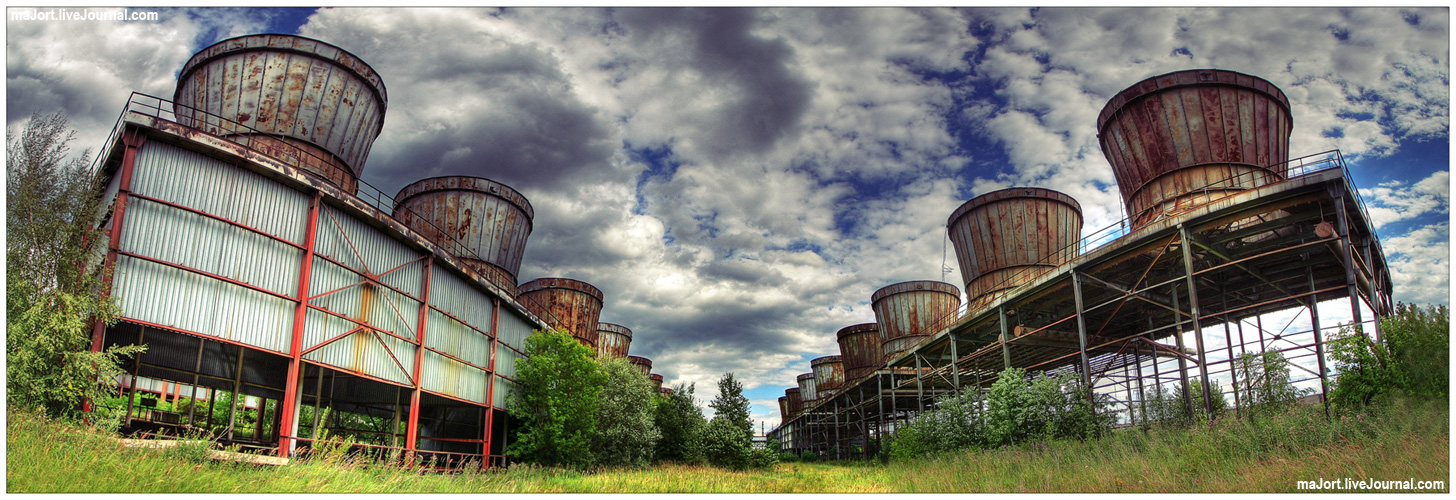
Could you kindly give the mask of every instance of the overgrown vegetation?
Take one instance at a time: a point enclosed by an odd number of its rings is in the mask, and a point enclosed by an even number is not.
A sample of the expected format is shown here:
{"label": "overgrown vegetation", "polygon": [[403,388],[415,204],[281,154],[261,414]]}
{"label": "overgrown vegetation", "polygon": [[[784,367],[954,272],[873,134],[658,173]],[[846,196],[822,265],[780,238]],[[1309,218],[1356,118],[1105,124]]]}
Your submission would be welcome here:
{"label": "overgrown vegetation", "polygon": [[653,401],[655,389],[649,380],[635,367],[622,358],[609,358],[601,361],[601,370],[606,376],[606,381],[598,401],[598,428],[593,438],[592,449],[599,465],[644,467],[652,461],[655,444],[663,436],[654,423]]}
{"label": "overgrown vegetation", "polygon": [[706,422],[701,410],[696,405],[694,399],[695,386],[691,384],[679,384],[672,392],[659,398],[655,407],[654,422],[661,434],[661,438],[656,444],[655,457],[658,461],[686,463],[699,461],[703,455],[697,445]]}
{"label": "overgrown vegetation", "polygon": [[1421,398],[1447,398],[1449,394],[1449,309],[1445,306],[1420,306],[1398,303],[1395,314],[1381,320],[1382,334],[1378,342],[1362,329],[1345,326],[1338,337],[1328,344],[1333,367],[1339,374],[1329,398],[1332,403],[1344,407],[1364,406],[1399,395]]}
{"label": "overgrown vegetation", "polygon": [[521,389],[511,394],[508,409],[521,423],[520,430],[509,446],[509,453],[533,463],[580,467],[587,467],[595,463],[592,443],[597,430],[599,398],[607,379],[593,358],[594,353],[563,330],[537,331],[526,339],[525,358],[517,366],[517,377]]}
{"label": "overgrown vegetation", "polygon": [[7,252],[6,401],[12,407],[42,408],[52,415],[77,416],[82,398],[98,399],[113,391],[122,360],[145,350],[138,346],[114,346],[98,353],[90,350],[92,328],[96,321],[111,325],[121,312],[102,292],[107,279],[100,260],[108,239],[96,228],[104,212],[96,173],[89,170],[89,151],[70,158],[69,143],[75,138],[64,115],[32,115],[21,133],[7,130]]}

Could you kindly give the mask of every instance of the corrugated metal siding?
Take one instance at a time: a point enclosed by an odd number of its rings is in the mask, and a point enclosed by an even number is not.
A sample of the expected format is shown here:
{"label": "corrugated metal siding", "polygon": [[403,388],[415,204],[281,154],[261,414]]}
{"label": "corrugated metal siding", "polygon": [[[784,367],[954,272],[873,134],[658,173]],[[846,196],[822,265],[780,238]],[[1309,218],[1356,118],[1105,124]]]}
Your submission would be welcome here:
{"label": "corrugated metal siding", "polygon": [[518,385],[499,376],[496,376],[493,397],[492,406],[503,409],[508,407],[507,402],[510,395],[518,390]]}
{"label": "corrugated metal siding", "polygon": [[499,316],[499,340],[503,343],[521,350],[525,349],[525,341],[532,333],[536,328],[535,326],[508,310],[502,310]]}
{"label": "corrugated metal siding", "polygon": [[288,352],[295,303],[197,274],[121,255],[117,260],[113,293],[126,317],[183,330],[219,337],[279,352]]}
{"label": "corrugated metal siding", "polygon": [[128,204],[120,246],[122,250],[229,278],[283,295],[294,296],[297,292],[303,251],[299,249],[247,230],[199,215],[134,197]]}
{"label": "corrugated metal siding", "polygon": [[491,342],[489,337],[432,309],[429,313],[426,325],[425,345],[432,348],[459,358],[477,366],[488,367]]}
{"label": "corrugated metal siding", "polygon": [[415,338],[418,326],[419,302],[407,296],[373,284],[363,284],[363,277],[351,271],[316,257],[311,273],[310,296],[334,290],[338,291],[312,300],[310,304],[366,323],[377,328],[410,338]]}
{"label": "corrugated metal siding", "polygon": [[308,210],[308,197],[259,175],[204,155],[164,143],[152,141],[143,145],[137,156],[132,185],[133,192],[219,216],[300,245],[304,241]]}
{"label": "corrugated metal siding", "polygon": [[430,304],[443,311],[482,331],[490,331],[493,305],[492,297],[469,284],[462,278],[442,266],[433,266],[431,270],[431,283]]}
{"label": "corrugated metal siding", "polygon": [[508,377],[515,378],[517,373],[517,363],[520,359],[524,359],[524,356],[509,348],[503,346],[497,350],[495,364],[494,368],[497,374]]}
{"label": "corrugated metal siding", "polygon": [[[410,374],[400,369],[400,365],[406,370],[411,370],[416,347],[410,343],[382,334],[376,338],[374,334],[361,330],[316,350],[303,357],[308,360],[326,364],[346,370],[366,374],[405,385],[411,385]],[[311,329],[314,322],[325,323],[332,335],[340,334],[354,327],[343,327],[347,322],[337,318],[329,317],[317,311],[309,311],[307,320]],[[311,345],[316,345],[320,340],[314,340]],[[401,365],[394,364],[396,358]]]}
{"label": "corrugated metal siding", "polygon": [[[315,245],[315,253],[328,257],[348,267],[377,274],[383,273],[416,259],[419,255],[394,239],[328,205],[320,207]],[[420,284],[406,285],[405,290],[418,290]]]}
{"label": "corrugated metal siding", "polygon": [[426,390],[445,394],[480,403],[486,403],[488,374],[484,371],[466,365],[427,350],[422,357],[423,365],[421,387]]}

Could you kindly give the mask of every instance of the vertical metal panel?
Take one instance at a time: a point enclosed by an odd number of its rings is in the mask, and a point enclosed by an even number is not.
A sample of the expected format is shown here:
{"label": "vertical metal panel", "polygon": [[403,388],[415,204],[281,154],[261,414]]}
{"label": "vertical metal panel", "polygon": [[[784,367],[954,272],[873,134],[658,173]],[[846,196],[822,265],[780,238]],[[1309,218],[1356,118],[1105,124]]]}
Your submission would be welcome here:
{"label": "vertical metal panel", "polygon": [[[1188,204],[1207,202],[1206,187],[1231,191],[1248,189],[1284,178],[1292,118],[1288,99],[1280,89],[1263,79],[1231,71],[1206,69],[1174,72],[1145,79],[1111,98],[1098,117],[1097,125],[1104,154],[1111,163],[1134,227],[1144,225],[1167,213],[1185,210]],[[1221,185],[1222,180],[1239,174],[1249,179]],[[1197,192],[1200,200],[1180,200]]]}
{"label": "vertical metal panel", "polygon": [[427,322],[425,341],[426,346],[451,355],[477,366],[483,367],[488,366],[491,346],[489,337],[461,323],[434,310],[430,310]]}
{"label": "vertical metal panel", "polygon": [[494,305],[490,295],[469,284],[454,272],[441,265],[436,265],[431,268],[431,290],[430,301],[431,305],[482,331],[490,331],[492,312]]}
{"label": "vertical metal panel", "polygon": [[113,296],[117,299],[125,317],[186,331],[219,337],[277,352],[286,352],[289,346],[294,302],[237,286],[198,274],[121,255],[117,260],[114,277]]}
{"label": "vertical metal panel", "polygon": [[800,390],[801,401],[812,401],[818,399],[818,395],[816,389],[816,380],[813,372],[798,375],[796,380]]}
{"label": "vertical metal panel", "polygon": [[126,224],[122,225],[121,250],[173,263],[242,282],[283,295],[295,294],[303,252],[299,249],[244,229],[193,213],[138,198],[131,198],[128,203]]}
{"label": "vertical metal panel", "polygon": [[[987,193],[967,201],[952,214],[947,224],[950,239],[954,244],[972,311],[997,298],[999,292],[1012,288],[1036,276],[1030,268],[1041,267],[1049,268],[1074,259],[1077,255],[1082,223],[1080,206],[1074,199],[1060,192],[1042,188],[1010,188]],[[880,324],[887,340],[892,333],[885,324]]]}
{"label": "vertical metal panel", "polygon": [[517,364],[519,360],[524,359],[524,356],[509,348],[502,348],[497,350],[495,367],[496,373],[503,376],[512,378],[516,377],[517,371]]}
{"label": "vertical metal panel", "polygon": [[510,395],[518,390],[517,384],[499,376],[495,376],[495,383],[492,406],[498,408],[507,408],[508,399]]}
{"label": "vertical metal panel", "polygon": [[[413,361],[416,347],[408,342],[386,335],[360,330],[305,355],[304,359],[329,365],[345,370],[365,374],[404,385],[412,385],[408,371]],[[321,322],[333,327],[324,329],[335,336],[352,329],[352,324],[310,309],[305,323]]]}
{"label": "vertical metal panel", "polygon": [[[416,260],[420,255],[397,240],[385,235],[378,230],[328,205],[320,207],[315,253],[326,256],[355,270],[377,275]],[[418,290],[420,284],[407,284],[406,290]]]}
{"label": "vertical metal panel", "polygon": [[836,335],[840,347],[847,380],[856,380],[865,376],[884,365],[884,356],[882,352],[882,335],[877,323],[866,323],[846,327],[838,331]]}
{"label": "vertical metal panel", "polygon": [[421,385],[423,389],[456,397],[484,404],[488,403],[487,398],[487,383],[489,375],[484,371],[466,365],[427,350],[422,356]]}
{"label": "vertical metal panel", "polygon": [[[174,102],[197,108],[198,113],[179,108],[178,117],[182,125],[203,127],[201,112],[210,113],[255,129],[258,133],[273,134],[317,145],[337,156],[339,165],[332,167],[349,172],[355,178],[362,172],[370,145],[381,129],[388,98],[382,80],[369,66],[350,54],[329,44],[290,35],[249,35],[219,42],[195,54],[181,69]],[[230,131],[207,130],[212,133],[226,133]]]}
{"label": "vertical metal panel", "polygon": [[837,392],[842,386],[845,381],[841,355],[830,355],[811,360],[811,367],[815,377],[815,386],[817,399],[823,399]]}
{"label": "vertical metal panel", "polygon": [[261,232],[301,245],[304,240],[308,206],[308,197],[262,176],[202,154],[157,141],[149,141],[138,152],[132,186],[133,192],[221,217],[255,229]]}
{"label": "vertical metal panel", "polygon": [[[524,351],[526,340],[536,328],[533,324],[507,309],[503,309],[499,317],[499,342]],[[500,370],[499,358],[496,369]]]}

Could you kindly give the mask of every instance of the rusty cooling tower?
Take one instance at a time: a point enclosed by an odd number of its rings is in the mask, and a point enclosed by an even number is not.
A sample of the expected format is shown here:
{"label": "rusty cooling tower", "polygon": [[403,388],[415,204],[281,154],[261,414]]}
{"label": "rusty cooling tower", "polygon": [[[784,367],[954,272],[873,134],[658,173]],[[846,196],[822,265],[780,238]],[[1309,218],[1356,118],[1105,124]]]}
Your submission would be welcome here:
{"label": "rusty cooling tower", "polygon": [[954,320],[956,312],[960,305],[959,290],[952,284],[935,281],[910,281],[890,285],[877,290],[872,296],[872,307],[875,313],[878,328],[881,333],[883,359],[887,360],[914,346],[942,327]]}
{"label": "rusty cooling tower", "polygon": [[1033,268],[1053,268],[1077,257],[1082,221],[1080,205],[1068,195],[1048,189],[1023,187],[998,190],[971,199],[954,211],[948,222],[949,237],[956,251],[970,310],[981,308],[998,298],[1001,292],[1019,285],[1034,277]]}
{"label": "rusty cooling tower", "polygon": [[1225,195],[1281,180],[1286,176],[1292,117],[1288,99],[1278,87],[1261,78],[1226,70],[1201,69],[1180,71],[1148,78],[1120,92],[1107,103],[1097,118],[1100,145],[1113,170],[1134,227],[1138,227]]}
{"label": "rusty cooling tower", "polygon": [[564,278],[539,278],[523,284],[519,288],[519,297],[530,310],[554,328],[565,329],[585,345],[595,348],[597,341],[597,329],[599,316],[603,305],[603,294],[599,289],[585,282]]}
{"label": "rusty cooling tower", "polygon": [[467,265],[510,294],[516,295],[517,275],[529,235],[532,231],[533,209],[527,199],[509,186],[484,178],[460,176],[426,178],[404,187],[395,197],[394,218],[457,258],[464,260]]}
{"label": "rusty cooling tower", "polygon": [[781,421],[786,421],[792,416],[789,411],[788,396],[783,396],[778,398],[779,406],[781,417]]}
{"label": "rusty cooling tower", "polygon": [[606,359],[610,357],[627,357],[632,336],[632,331],[625,326],[603,322],[597,324],[597,335],[596,346],[599,359]]}
{"label": "rusty cooling tower", "polygon": [[816,388],[815,376],[813,372],[798,375],[796,379],[800,390],[801,400],[805,402],[813,401],[818,399]]}
{"label": "rusty cooling tower", "polygon": [[846,379],[840,355],[830,355],[811,360],[811,366],[815,379],[815,385],[816,399],[827,399],[838,393]]}
{"label": "rusty cooling tower", "polygon": [[649,378],[653,386],[655,391],[661,392],[663,386],[664,380],[663,376],[659,374],[649,374]]}
{"label": "rusty cooling tower", "polygon": [[884,366],[884,358],[882,354],[882,341],[879,327],[877,323],[866,323],[849,326],[841,329],[837,333],[837,338],[841,351],[847,381],[857,380],[871,373],[878,368]]}
{"label": "rusty cooling tower", "polygon": [[387,94],[381,77],[368,65],[351,53],[324,42],[292,35],[257,34],[223,40],[193,55],[182,68],[173,99],[175,113],[180,124],[231,139],[317,175],[353,194],[371,148],[382,127],[387,105]]}
{"label": "rusty cooling tower", "polygon": [[788,388],[785,392],[788,402],[788,414],[790,417],[801,414],[803,408],[803,403],[799,388]]}
{"label": "rusty cooling tower", "polygon": [[652,363],[650,359],[638,356],[627,356],[627,360],[633,365],[637,367],[644,376],[650,375]]}

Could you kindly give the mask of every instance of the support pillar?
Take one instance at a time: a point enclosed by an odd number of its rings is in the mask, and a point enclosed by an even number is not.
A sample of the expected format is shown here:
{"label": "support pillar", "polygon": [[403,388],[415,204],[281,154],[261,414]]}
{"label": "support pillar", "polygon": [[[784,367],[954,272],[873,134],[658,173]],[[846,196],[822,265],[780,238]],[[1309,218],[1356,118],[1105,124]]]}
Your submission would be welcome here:
{"label": "support pillar", "polygon": [[199,338],[199,347],[197,353],[193,374],[193,380],[191,386],[189,399],[188,422],[189,427],[196,428],[195,416],[196,414],[198,385],[200,381],[199,377],[206,340]]}
{"label": "support pillar", "polygon": [[414,358],[414,365],[411,377],[412,388],[405,446],[408,459],[412,464],[414,460],[414,453],[417,449],[421,393],[421,371],[425,341],[432,265],[434,257],[424,260],[424,276],[421,293],[421,303],[416,341],[417,345]]}
{"label": "support pillar", "polygon": [[283,399],[278,410],[282,416],[277,433],[280,437],[279,441],[278,456],[289,457],[296,445],[293,439],[297,433],[297,421],[301,396],[300,385],[303,373],[301,361],[304,325],[308,306],[308,296],[312,265],[314,257],[318,218],[321,202],[321,194],[315,191],[310,199],[305,232],[304,253],[301,268],[290,346],[288,368]]}
{"label": "support pillar", "polygon": [[1185,409],[1189,415],[1193,414],[1191,395],[1191,391],[1188,383],[1185,344],[1183,337],[1184,331],[1182,325],[1176,325],[1182,319],[1177,316],[1182,313],[1179,301],[1178,289],[1175,283],[1172,288],[1171,298],[1175,311],[1174,319],[1176,328],[1176,332],[1174,336],[1176,341],[1176,347],[1179,352],[1178,361],[1178,368],[1183,399],[1185,405]]}
{"label": "support pillar", "polygon": [[1090,362],[1087,352],[1087,339],[1082,288],[1082,274],[1074,269],[1072,273],[1073,288],[1078,332],[1079,357],[1082,381],[1088,392],[1089,401],[1094,400],[1090,375]]}
{"label": "support pillar", "polygon": [[923,389],[923,370],[921,360],[921,358],[918,353],[913,353],[916,364],[916,371],[915,378],[917,394],[917,407],[919,412],[923,413],[925,409]]}
{"label": "support pillar", "polygon": [[1004,306],[998,306],[1000,334],[1002,343],[1001,345],[1003,358],[1003,370],[1011,368],[1011,358],[1009,350],[1010,330],[1007,321],[1007,317]]}
{"label": "support pillar", "polygon": [[[142,129],[127,124],[120,137],[125,147],[119,172],[118,190],[113,207],[107,250],[101,269],[109,271],[114,270],[120,246],[124,217],[135,167],[135,161],[140,148],[146,141],[147,137]],[[96,352],[102,351],[106,325],[104,321],[94,321],[90,350]],[[104,272],[105,280],[101,288],[103,302],[110,297],[114,272]],[[89,414],[94,409],[90,398],[82,398],[82,413]]]}
{"label": "support pillar", "polygon": [[[129,427],[132,417],[131,417],[136,398],[136,391],[141,363],[140,358],[143,353],[139,353],[132,359],[134,364],[129,383],[130,387],[130,393],[128,399],[127,407],[123,424]],[[144,338],[146,327],[140,327],[138,338],[138,345],[144,344]]]}
{"label": "support pillar", "polygon": [[1195,343],[1200,373],[1200,379],[1206,412],[1212,418],[1213,411],[1205,351],[1200,320],[1200,311],[1196,280],[1192,260],[1192,242],[1188,228],[1180,223],[1179,227],[1184,266],[1188,289],[1189,301],[1193,331],[1195,335]]}
{"label": "support pillar", "polygon": [[950,368],[952,371],[952,380],[954,392],[958,394],[961,388],[960,379],[960,371],[958,365],[959,357],[957,347],[957,337],[953,334],[949,334],[950,349],[952,358]]}
{"label": "support pillar", "polygon": [[[1344,190],[1340,189],[1334,198],[1336,211],[1337,227],[1340,237],[1340,243],[1343,249],[1342,261],[1345,268],[1347,291],[1350,301],[1352,317],[1355,324],[1356,331],[1363,334],[1364,330],[1355,267],[1353,260],[1353,249],[1349,232],[1348,219],[1344,194]],[[1317,302],[1317,297],[1312,297],[1311,302]]]}
{"label": "support pillar", "polygon": [[240,394],[241,382],[243,367],[243,359],[246,349],[238,345],[238,351],[236,368],[234,382],[232,390],[232,395],[226,432],[227,439],[231,441],[234,436],[237,408],[239,404],[244,402],[245,398]]}
{"label": "support pillar", "polygon": [[[1325,359],[1324,344],[1317,306],[1318,302],[1317,297],[1312,296],[1310,302],[1310,314],[1318,365],[1322,403],[1325,411],[1326,417],[1330,418],[1330,404],[1328,398],[1327,372]],[[1308,277],[1309,284],[1312,291],[1317,290],[1312,270]]]}

